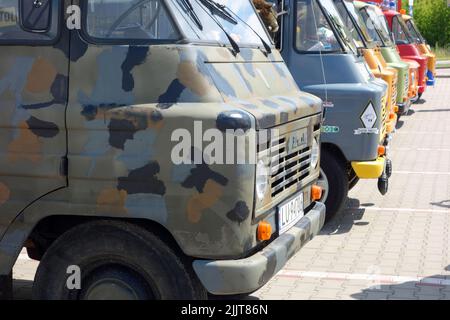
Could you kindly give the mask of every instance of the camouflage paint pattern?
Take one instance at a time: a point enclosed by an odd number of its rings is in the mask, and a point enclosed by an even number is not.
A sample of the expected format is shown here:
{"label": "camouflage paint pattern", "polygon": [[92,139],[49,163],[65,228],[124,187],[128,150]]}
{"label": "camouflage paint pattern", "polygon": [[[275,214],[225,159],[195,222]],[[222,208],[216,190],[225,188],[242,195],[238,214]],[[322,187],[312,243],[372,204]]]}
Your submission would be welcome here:
{"label": "camouflage paint pattern", "polygon": [[[232,165],[175,165],[171,160],[172,149],[177,143],[170,140],[175,129],[187,129],[194,137],[194,121],[202,121],[203,129],[244,129],[248,149],[257,143],[250,133],[251,129],[282,128],[286,133],[300,121],[309,130],[308,147],[312,146],[313,130],[320,132],[322,105],[320,99],[300,91],[278,52],[267,54],[256,48],[245,48],[236,56],[226,47],[181,44],[163,45],[97,45],[88,43],[78,31],[63,30],[60,41],[53,46],[38,47],[22,46],[2,48],[0,67],[0,97],[2,104],[1,130],[0,219],[0,274],[8,274],[28,236],[38,222],[49,216],[72,216],[107,217],[150,220],[159,224],[171,233],[185,254],[196,258],[217,259],[241,257],[261,243],[256,237],[257,222],[262,219],[270,220],[276,230],[275,207],[296,192],[304,192],[305,209],[311,206],[309,186],[318,178],[318,168],[309,171],[308,184],[300,183],[287,190],[268,206],[269,210],[255,217],[255,164]],[[316,234],[323,212],[305,230],[306,234]],[[67,172],[60,168],[67,156]]]}

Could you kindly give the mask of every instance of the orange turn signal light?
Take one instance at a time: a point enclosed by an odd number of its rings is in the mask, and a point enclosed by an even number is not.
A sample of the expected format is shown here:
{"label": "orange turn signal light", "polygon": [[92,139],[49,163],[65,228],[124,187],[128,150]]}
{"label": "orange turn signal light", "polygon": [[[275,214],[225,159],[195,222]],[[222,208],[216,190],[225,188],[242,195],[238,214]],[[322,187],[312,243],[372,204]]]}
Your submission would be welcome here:
{"label": "orange turn signal light", "polygon": [[321,187],[316,185],[313,185],[311,188],[311,198],[313,201],[317,201],[321,199],[322,197],[322,193],[323,191]]}
{"label": "orange turn signal light", "polygon": [[406,10],[404,9],[400,9],[400,14],[405,15],[406,14]]}
{"label": "orange turn signal light", "polygon": [[394,109],[395,113],[398,113],[399,111],[399,106],[395,106]]}
{"label": "orange turn signal light", "polygon": [[381,156],[385,155],[386,153],[386,147],[381,145],[379,146],[378,147],[378,155]]}
{"label": "orange turn signal light", "polygon": [[392,120],[394,120],[396,115],[394,114],[396,113],[390,113],[389,115],[389,119]]}
{"label": "orange turn signal light", "polygon": [[263,221],[258,224],[257,234],[258,240],[263,241],[270,240],[272,233],[272,228],[270,224],[270,223]]}

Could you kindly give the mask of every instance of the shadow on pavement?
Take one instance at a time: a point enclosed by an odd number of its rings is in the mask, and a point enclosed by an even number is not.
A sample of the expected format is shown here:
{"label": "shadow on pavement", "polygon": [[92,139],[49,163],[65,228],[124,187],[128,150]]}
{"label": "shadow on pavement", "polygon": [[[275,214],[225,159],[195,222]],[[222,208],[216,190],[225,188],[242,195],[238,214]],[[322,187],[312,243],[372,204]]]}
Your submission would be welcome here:
{"label": "shadow on pavement", "polygon": [[404,121],[402,120],[398,120],[396,124],[396,128],[397,130],[402,128],[404,124]]}
{"label": "shadow on pavement", "polygon": [[440,207],[445,208],[449,208],[450,210],[450,200],[443,200],[445,201],[436,202],[432,202],[430,203],[431,205]]}
{"label": "shadow on pavement", "polygon": [[428,109],[424,110],[420,110],[416,112],[420,112],[424,113],[423,112],[427,113],[436,112],[450,112],[450,109]]}
{"label": "shadow on pavement", "polygon": [[[341,215],[337,216],[325,225],[319,235],[333,235],[347,233],[355,226],[363,226],[368,225],[368,222],[360,221],[363,217],[365,212],[365,209],[361,207],[360,201],[358,199],[349,198],[347,201],[347,208],[343,211]],[[368,204],[367,207],[374,204]]]}
{"label": "shadow on pavement", "polygon": [[[435,275],[424,278],[419,281],[415,281],[413,277],[411,281],[394,284],[377,284],[374,280],[372,286],[352,295],[353,298],[360,300],[385,300],[387,299],[391,300],[395,299],[402,300],[442,300],[440,299],[450,300],[450,275]],[[393,281],[388,279],[394,277],[386,277],[385,283],[391,281]],[[445,270],[449,269],[449,265]]]}

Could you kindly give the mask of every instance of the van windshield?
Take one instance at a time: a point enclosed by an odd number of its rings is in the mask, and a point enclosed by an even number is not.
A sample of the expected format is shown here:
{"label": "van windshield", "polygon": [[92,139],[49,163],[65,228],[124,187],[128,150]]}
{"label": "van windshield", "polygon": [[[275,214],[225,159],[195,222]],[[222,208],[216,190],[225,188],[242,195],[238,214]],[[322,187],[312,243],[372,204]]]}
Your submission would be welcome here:
{"label": "van windshield", "polygon": [[392,24],[392,30],[396,43],[402,45],[407,44],[411,44],[414,42],[403,20],[400,15],[397,15],[393,17]]}
{"label": "van windshield", "polygon": [[213,42],[228,45],[230,41],[228,39],[227,32],[239,46],[261,46],[261,40],[259,36],[268,44],[273,44],[250,0],[217,0],[213,2],[209,1],[195,0],[173,0],[168,2],[173,6],[176,19],[188,28],[182,30],[187,38],[191,41]]}
{"label": "van windshield", "polygon": [[369,7],[361,12],[367,12],[368,15],[371,21],[367,20],[367,25],[366,23],[368,29],[374,28],[386,46],[389,47],[394,46],[391,38],[387,20],[380,8],[374,7]]}
{"label": "van windshield", "polygon": [[354,22],[347,9],[347,6],[354,8],[353,4],[348,2],[344,0],[338,0],[336,1],[335,2],[336,6],[342,18],[345,25],[352,35],[355,45],[359,48],[364,48],[365,46],[365,40],[362,35],[358,29],[358,27]]}
{"label": "van windshield", "polygon": [[344,42],[347,47],[351,49],[356,54],[356,49],[355,40],[353,36],[350,31],[346,28],[342,19],[337,9],[332,0],[319,0],[323,8],[325,13],[328,17],[331,23],[335,28],[338,34],[340,39]]}
{"label": "van windshield", "polygon": [[296,26],[295,30],[296,38],[296,49],[300,51],[333,53],[331,52],[342,52],[344,47],[348,51],[356,53],[356,49],[355,44],[351,41],[352,37],[350,33],[345,27],[343,22],[336,8],[331,0],[296,0]]}
{"label": "van windshield", "polygon": [[414,42],[417,44],[421,44],[426,43],[425,39],[424,39],[419,30],[412,19],[410,19],[406,21],[406,25],[408,29],[408,30],[413,38]]}
{"label": "van windshield", "polygon": [[369,29],[364,21],[370,20],[367,14],[367,12],[365,17],[359,14],[357,9],[352,1],[344,0],[344,3],[349,13],[353,18],[353,19],[357,24],[365,40],[370,43],[374,43],[378,46],[382,46],[383,42],[373,27]]}

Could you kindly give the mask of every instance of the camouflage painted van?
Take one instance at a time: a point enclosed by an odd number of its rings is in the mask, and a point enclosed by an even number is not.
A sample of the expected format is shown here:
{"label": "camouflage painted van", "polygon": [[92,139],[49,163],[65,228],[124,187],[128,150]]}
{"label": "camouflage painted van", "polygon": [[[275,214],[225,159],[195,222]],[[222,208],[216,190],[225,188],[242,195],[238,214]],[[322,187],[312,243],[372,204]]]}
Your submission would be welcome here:
{"label": "camouflage painted van", "polygon": [[[22,249],[26,248],[30,257],[40,261],[32,293],[38,299],[204,299],[210,294],[221,295],[249,293],[263,286],[301,247],[318,233],[324,223],[325,207],[320,201],[321,189],[314,184],[318,178],[322,103],[319,98],[300,92],[280,55],[275,49],[250,0],[240,1],[222,0],[226,7],[204,0],[22,0],[0,0],[0,87],[0,290],[5,297],[10,289],[12,267]],[[221,161],[219,153],[226,155],[226,161]]]}

